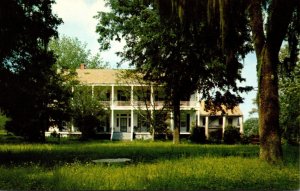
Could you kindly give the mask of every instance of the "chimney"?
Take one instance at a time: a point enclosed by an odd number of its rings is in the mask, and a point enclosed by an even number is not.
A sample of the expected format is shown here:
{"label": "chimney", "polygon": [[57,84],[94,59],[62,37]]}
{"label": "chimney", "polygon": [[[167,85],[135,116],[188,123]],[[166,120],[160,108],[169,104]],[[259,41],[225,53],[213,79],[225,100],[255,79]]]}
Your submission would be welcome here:
{"label": "chimney", "polygon": [[81,63],[83,64],[80,64],[80,68],[81,70],[85,69],[85,64]]}

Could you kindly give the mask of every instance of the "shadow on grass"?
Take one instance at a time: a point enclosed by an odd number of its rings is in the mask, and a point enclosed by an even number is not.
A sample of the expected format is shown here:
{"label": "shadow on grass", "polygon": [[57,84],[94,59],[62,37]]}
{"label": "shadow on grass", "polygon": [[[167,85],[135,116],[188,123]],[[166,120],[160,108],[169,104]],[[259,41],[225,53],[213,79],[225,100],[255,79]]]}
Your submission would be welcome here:
{"label": "shadow on grass", "polygon": [[[22,140],[17,137],[11,137],[6,143],[2,136],[0,140],[2,140],[0,147],[0,164],[4,165],[15,166],[13,165],[32,163],[48,167],[76,162],[85,163],[96,159],[115,158],[131,158],[134,164],[141,163],[151,163],[160,160],[169,160],[193,157],[224,157],[235,156],[247,158],[259,157],[259,145],[214,145],[192,144],[187,143],[178,145],[174,145],[170,142],[157,142],[143,141],[123,142],[117,141],[113,142],[105,140],[89,141],[81,141],[77,139],[48,139],[48,142],[44,144],[34,144],[22,142]],[[285,163],[299,163],[299,147],[295,146],[290,146],[284,145],[283,147]]]}

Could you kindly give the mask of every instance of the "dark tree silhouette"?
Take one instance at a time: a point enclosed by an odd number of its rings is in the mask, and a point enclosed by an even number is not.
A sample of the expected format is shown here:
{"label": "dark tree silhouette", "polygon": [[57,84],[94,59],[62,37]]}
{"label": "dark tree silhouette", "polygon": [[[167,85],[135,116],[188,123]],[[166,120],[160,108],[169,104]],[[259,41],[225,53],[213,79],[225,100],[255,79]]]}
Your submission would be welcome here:
{"label": "dark tree silhouette", "polygon": [[55,2],[51,0],[2,0],[0,3],[0,90],[0,107],[12,120],[6,126],[7,130],[33,141],[40,141],[44,140],[44,133],[51,123],[57,123],[63,118],[68,104],[69,92],[68,87],[62,86],[63,78],[57,74],[53,66],[55,62],[52,52],[49,52],[47,46],[50,38],[57,35],[57,27],[62,21],[57,16],[52,14],[51,5]]}

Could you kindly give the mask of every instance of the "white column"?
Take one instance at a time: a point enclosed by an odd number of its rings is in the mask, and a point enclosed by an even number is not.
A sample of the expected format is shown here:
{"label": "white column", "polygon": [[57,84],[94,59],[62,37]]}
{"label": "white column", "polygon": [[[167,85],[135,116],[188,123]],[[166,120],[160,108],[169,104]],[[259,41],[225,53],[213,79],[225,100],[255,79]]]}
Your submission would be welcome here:
{"label": "white column", "polygon": [[226,121],[226,116],[223,116],[222,129],[223,135],[225,131]]}
{"label": "white column", "polygon": [[112,141],[114,130],[114,112],[113,108],[114,102],[114,85],[112,85],[111,94],[111,103],[110,107],[111,111],[111,138],[110,138]]}
{"label": "white column", "polygon": [[239,120],[240,126],[240,133],[243,134],[244,134],[243,121],[243,116],[240,116],[238,120]]}
{"label": "white column", "polygon": [[71,127],[70,131],[73,132],[74,132],[74,121],[72,117],[71,120]]}
{"label": "white column", "polygon": [[113,139],[114,127],[114,111],[115,110],[111,109],[111,139],[110,137],[111,141]]}
{"label": "white column", "polygon": [[114,85],[112,85],[111,94],[111,110],[114,104]]}
{"label": "white column", "polygon": [[[74,132],[74,120],[72,116],[71,119],[71,132]],[[74,86],[71,87],[71,92],[74,93]],[[73,96],[71,99],[73,100]],[[73,103],[72,102],[72,104],[73,104]]]}
{"label": "white column", "polygon": [[131,106],[133,107],[134,106],[133,101],[133,86],[131,86],[130,97]]}
{"label": "white column", "polygon": [[154,92],[153,85],[151,85],[150,89],[151,87],[150,92],[150,100],[151,108],[149,109],[153,109],[154,107]]}
{"label": "white column", "polygon": [[207,115],[205,118],[205,135],[207,139],[209,136],[209,131],[208,127],[209,123],[209,118]]}
{"label": "white column", "polygon": [[154,115],[153,111],[155,108],[154,91],[153,86],[151,83],[150,90],[150,109],[149,107],[150,111],[150,115],[151,119],[150,118],[151,122],[150,125],[150,129],[153,129],[153,122],[152,124],[154,116],[152,115]]}
{"label": "white column", "polygon": [[133,135],[134,127],[133,129],[134,125],[133,127],[134,120],[133,122],[134,118],[133,113],[134,107],[133,92],[134,94],[133,90],[133,86],[131,86],[131,95],[130,93],[131,97],[131,125],[130,123],[131,127],[131,142],[133,139]]}
{"label": "white column", "polygon": [[170,127],[173,132],[174,128],[174,123],[173,116],[174,118],[173,113],[171,110],[170,115]]}
{"label": "white column", "polygon": [[200,108],[198,108],[197,113],[197,125],[196,123],[197,127],[200,127]]}
{"label": "white column", "polygon": [[131,112],[131,141],[133,141],[133,137],[134,127],[134,118],[133,113],[134,115],[133,109],[132,107]]}

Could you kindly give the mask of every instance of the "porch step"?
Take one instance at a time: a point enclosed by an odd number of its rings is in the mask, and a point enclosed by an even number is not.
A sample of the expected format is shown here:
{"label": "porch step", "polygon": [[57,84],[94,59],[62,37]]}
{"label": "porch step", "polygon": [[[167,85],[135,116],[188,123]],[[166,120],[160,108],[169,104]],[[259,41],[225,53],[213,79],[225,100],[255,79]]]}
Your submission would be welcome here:
{"label": "porch step", "polygon": [[113,132],[113,134],[112,139],[115,140],[131,140],[131,133],[121,132]]}

